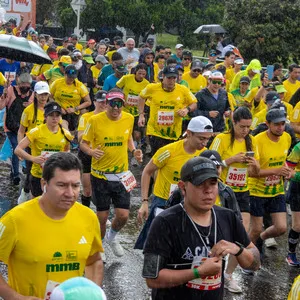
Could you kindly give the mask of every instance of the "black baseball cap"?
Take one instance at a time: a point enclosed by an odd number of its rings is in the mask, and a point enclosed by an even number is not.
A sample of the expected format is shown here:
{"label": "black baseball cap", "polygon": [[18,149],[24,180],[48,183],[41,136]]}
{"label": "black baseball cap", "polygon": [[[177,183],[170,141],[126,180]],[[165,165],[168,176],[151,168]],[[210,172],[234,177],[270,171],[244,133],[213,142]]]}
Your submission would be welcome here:
{"label": "black baseball cap", "polygon": [[191,57],[193,56],[191,51],[187,50],[185,50],[182,52],[182,56],[186,56]]}
{"label": "black baseball cap", "polygon": [[99,102],[101,102],[106,101],[106,97],[107,93],[106,91],[101,90],[97,92],[94,96],[94,101]]}
{"label": "black baseball cap", "polygon": [[154,41],[155,43],[154,38],[149,38],[146,40],[146,44],[147,43],[150,45],[154,45]]}
{"label": "black baseball cap", "polygon": [[271,92],[268,92],[265,99],[267,104],[268,102],[269,104],[273,103],[277,100],[281,101],[280,100],[280,97],[278,93],[274,91],[269,91]]}
{"label": "black baseball cap", "polygon": [[176,66],[170,65],[165,67],[164,67],[163,71],[162,71],[165,77],[178,77],[178,68],[177,70]]}
{"label": "black baseball cap", "polygon": [[218,179],[218,172],[215,163],[211,160],[205,157],[198,156],[191,159],[186,162],[183,166],[181,170],[181,180],[185,182],[189,181],[190,182],[194,185],[198,186],[204,182],[206,180],[212,178]]}
{"label": "black baseball cap", "polygon": [[209,51],[209,56],[216,56],[217,54],[216,50],[212,49]]}
{"label": "black baseball cap", "polygon": [[267,112],[266,119],[269,122],[275,123],[279,123],[287,120],[286,119],[285,111],[280,109],[271,109]]}
{"label": "black baseball cap", "polygon": [[200,60],[196,60],[192,62],[191,66],[191,70],[199,69],[201,70],[203,69],[203,65],[201,61]]}
{"label": "black baseball cap", "polygon": [[60,112],[58,113],[62,114],[62,111],[60,105],[56,102],[49,102],[45,105],[44,110],[44,116],[46,117],[53,112]]}
{"label": "black baseball cap", "polygon": [[246,83],[250,84],[250,78],[247,76],[242,76],[240,80],[240,83]]}
{"label": "black baseball cap", "polygon": [[213,161],[213,163],[217,166],[224,166],[224,164],[223,163],[220,155],[217,151],[213,150],[207,150],[203,151],[200,155],[200,157],[205,157]]}
{"label": "black baseball cap", "polygon": [[77,78],[77,75],[78,73],[76,68],[75,65],[71,64],[65,67],[65,75],[66,73],[67,77],[72,78]]}

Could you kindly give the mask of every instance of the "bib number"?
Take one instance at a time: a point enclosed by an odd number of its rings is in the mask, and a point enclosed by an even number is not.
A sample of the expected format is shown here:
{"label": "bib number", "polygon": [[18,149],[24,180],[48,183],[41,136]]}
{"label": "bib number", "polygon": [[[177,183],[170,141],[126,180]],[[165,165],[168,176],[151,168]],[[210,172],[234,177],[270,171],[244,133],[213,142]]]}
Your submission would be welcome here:
{"label": "bib number", "polygon": [[129,106],[136,106],[138,105],[138,101],[139,97],[134,95],[129,94],[127,98],[126,104]]}
{"label": "bib number", "polygon": [[134,176],[131,171],[128,171],[120,177],[120,180],[123,185],[125,188],[127,192],[129,192],[135,188],[137,184],[136,180]]}
{"label": "bib number", "polygon": [[245,168],[241,168],[229,167],[229,168],[226,180],[226,184],[230,186],[242,187],[246,185],[246,181],[247,169]]}
{"label": "bib number", "polygon": [[[213,290],[217,289],[221,287],[221,273],[220,273],[213,276],[202,276],[193,280],[190,281],[185,285],[189,288],[200,290]],[[206,259],[207,261],[207,257],[197,256],[193,258],[192,268],[196,268],[200,266]]]}
{"label": "bib number", "polygon": [[158,117],[157,121],[158,125],[169,125],[167,126],[173,125],[174,121],[174,111],[158,111]]}
{"label": "bib number", "polygon": [[265,185],[268,186],[274,186],[280,184],[281,180],[281,177],[277,175],[269,175],[271,176],[267,176],[265,179]]}
{"label": "bib number", "polygon": [[44,299],[46,300],[50,300],[50,297],[53,291],[56,286],[61,285],[59,284],[61,283],[50,280],[48,280],[47,282],[45,294]]}

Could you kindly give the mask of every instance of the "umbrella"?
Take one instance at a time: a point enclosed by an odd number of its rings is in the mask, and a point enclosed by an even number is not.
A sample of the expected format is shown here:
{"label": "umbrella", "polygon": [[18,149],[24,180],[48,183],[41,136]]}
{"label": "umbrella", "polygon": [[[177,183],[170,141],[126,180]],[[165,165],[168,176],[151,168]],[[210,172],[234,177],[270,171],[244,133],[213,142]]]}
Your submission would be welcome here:
{"label": "umbrella", "polygon": [[208,25],[202,25],[195,30],[194,33],[201,34],[219,34],[226,33],[226,31],[221,25],[215,24],[212,24]]}
{"label": "umbrella", "polygon": [[0,34],[0,57],[16,60],[17,61],[34,63],[41,64],[52,64],[50,57],[46,54],[42,48],[35,43],[26,39],[27,38],[12,36],[14,35],[10,35]]}

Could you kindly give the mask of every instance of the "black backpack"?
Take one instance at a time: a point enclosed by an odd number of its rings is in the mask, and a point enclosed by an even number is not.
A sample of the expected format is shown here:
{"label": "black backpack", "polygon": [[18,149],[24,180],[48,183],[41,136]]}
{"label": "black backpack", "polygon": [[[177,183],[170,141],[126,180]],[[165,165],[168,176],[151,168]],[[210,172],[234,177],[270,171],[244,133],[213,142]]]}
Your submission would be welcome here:
{"label": "black backpack", "polygon": [[25,108],[23,104],[24,102],[28,102],[33,92],[31,91],[30,90],[29,95],[23,98],[19,95],[15,87],[13,85],[13,90],[16,98],[15,99],[12,103],[10,107],[6,107],[6,119],[5,124],[7,129],[17,134],[18,130],[20,126],[20,122],[22,114]]}

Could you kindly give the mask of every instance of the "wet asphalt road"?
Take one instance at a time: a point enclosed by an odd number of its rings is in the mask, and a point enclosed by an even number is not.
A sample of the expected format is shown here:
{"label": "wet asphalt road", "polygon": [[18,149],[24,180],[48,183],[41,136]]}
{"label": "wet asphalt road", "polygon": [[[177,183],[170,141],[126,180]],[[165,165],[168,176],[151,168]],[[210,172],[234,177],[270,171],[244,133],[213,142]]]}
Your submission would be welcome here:
{"label": "wet asphalt road", "polygon": [[[143,300],[150,299],[150,292],[141,276],[143,256],[140,250],[133,250],[134,243],[138,235],[139,229],[136,223],[136,217],[140,202],[140,189],[137,188],[132,191],[130,219],[125,227],[119,236],[119,238],[125,250],[125,256],[121,258],[115,257],[110,251],[109,246],[104,244],[106,251],[107,262],[105,265],[105,271],[103,288],[106,293],[109,300]],[[267,249],[262,269],[254,276],[243,275],[239,269],[235,272],[234,277],[243,288],[243,294],[237,295],[225,291],[225,299],[228,300],[273,300],[277,299],[280,300],[287,299],[288,292],[295,277],[300,274],[300,268],[291,268],[286,264],[285,259],[287,244],[287,233],[283,236],[276,239],[279,244],[278,250],[273,250]],[[19,189],[11,185],[9,181],[9,162],[0,162],[0,216],[12,207],[16,205]],[[142,167],[134,167],[133,172],[139,181]],[[4,266],[0,264],[0,273],[6,277],[6,270]],[[300,256],[300,252],[298,248],[298,256]],[[290,217],[288,219],[290,223]]]}

